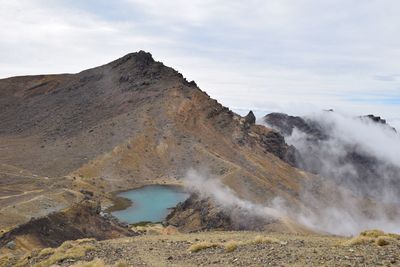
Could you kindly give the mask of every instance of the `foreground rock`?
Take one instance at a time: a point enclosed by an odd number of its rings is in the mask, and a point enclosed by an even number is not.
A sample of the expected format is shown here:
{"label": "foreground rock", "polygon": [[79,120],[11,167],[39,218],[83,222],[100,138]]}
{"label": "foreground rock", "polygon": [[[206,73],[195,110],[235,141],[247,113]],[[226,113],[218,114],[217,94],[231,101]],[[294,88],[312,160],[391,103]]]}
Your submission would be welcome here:
{"label": "foreground rock", "polygon": [[125,236],[131,236],[135,234],[116,220],[100,215],[100,205],[93,201],[84,201],[86,202],[76,204],[66,210],[55,212],[41,218],[33,219],[26,223],[19,226],[4,234],[0,238],[0,252],[5,253],[9,250],[18,250],[22,251],[29,250],[33,248],[44,247],[56,247],[61,245],[64,241],[73,240],[90,237],[99,240],[107,239]]}

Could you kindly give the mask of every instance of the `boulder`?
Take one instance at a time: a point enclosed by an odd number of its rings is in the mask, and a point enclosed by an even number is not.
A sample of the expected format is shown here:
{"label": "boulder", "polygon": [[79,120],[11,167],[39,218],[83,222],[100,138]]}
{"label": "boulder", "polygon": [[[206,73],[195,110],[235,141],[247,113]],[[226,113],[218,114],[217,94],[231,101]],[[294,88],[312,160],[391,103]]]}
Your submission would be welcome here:
{"label": "boulder", "polygon": [[6,246],[7,248],[11,250],[15,250],[16,249],[16,245],[14,241],[11,241],[7,243]]}

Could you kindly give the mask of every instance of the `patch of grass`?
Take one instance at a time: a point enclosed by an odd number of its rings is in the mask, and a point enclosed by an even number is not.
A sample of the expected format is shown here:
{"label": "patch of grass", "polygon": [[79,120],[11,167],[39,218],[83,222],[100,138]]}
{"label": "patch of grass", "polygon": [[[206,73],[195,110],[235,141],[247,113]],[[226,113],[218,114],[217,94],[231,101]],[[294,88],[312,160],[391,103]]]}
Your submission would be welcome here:
{"label": "patch of grass", "polygon": [[100,259],[95,259],[91,261],[81,261],[74,264],[69,267],[104,267],[108,266],[104,263],[104,261]]}
{"label": "patch of grass", "polygon": [[116,267],[128,267],[130,266],[126,263],[122,261],[118,262],[113,266]]}
{"label": "patch of grass", "polygon": [[45,257],[49,255],[54,253],[55,249],[53,248],[45,248],[43,249],[39,252],[38,257]]}
{"label": "patch of grass", "polygon": [[202,242],[196,243],[190,246],[188,250],[188,251],[192,253],[197,252],[198,252],[205,249],[219,247],[220,245],[221,244],[204,241]]}
{"label": "patch of grass", "polygon": [[270,237],[262,236],[258,235],[260,236],[256,236],[253,240],[245,241],[236,241],[232,240],[224,243],[217,243],[205,241],[199,242],[194,244],[189,247],[188,251],[192,253],[200,251],[205,249],[219,247],[223,248],[225,252],[232,252],[234,251],[240,246],[259,244],[267,243],[271,244],[273,243],[277,243],[281,242],[278,239]]}
{"label": "patch of grass", "polygon": [[374,242],[374,238],[363,236],[357,236],[353,238],[342,243],[342,245],[346,246],[350,246],[363,245],[370,244]]}
{"label": "patch of grass", "polygon": [[38,267],[46,267],[51,266],[51,265],[66,259],[76,259],[81,258],[85,256],[87,252],[94,249],[94,247],[89,245],[85,245],[81,246],[77,246],[69,249],[65,251],[57,251],[53,254],[47,259],[33,266]]}
{"label": "patch of grass", "polygon": [[400,240],[400,235],[398,234],[391,233],[387,233],[386,236],[392,238],[396,240]]}
{"label": "patch of grass", "polygon": [[126,209],[132,206],[133,204],[133,203],[130,199],[119,196],[115,194],[112,196],[113,205],[109,207],[104,211],[110,213],[112,212]]}
{"label": "patch of grass", "polygon": [[131,230],[135,232],[150,234],[155,235],[172,235],[179,234],[179,232],[177,228],[169,225],[170,226],[165,227],[160,223],[149,223],[142,226],[137,226],[131,227]]}
{"label": "patch of grass", "polygon": [[376,244],[381,247],[385,246],[390,244],[389,238],[385,237],[379,237],[375,240],[375,244]]}
{"label": "patch of grass", "polygon": [[168,226],[164,228],[163,227],[162,234],[167,235],[174,235],[179,234],[179,230],[175,227],[170,225]]}
{"label": "patch of grass", "polygon": [[[23,259],[19,260],[15,263],[15,267],[18,267],[29,266],[29,262],[27,258],[21,258]],[[9,265],[4,265],[7,266]]]}
{"label": "patch of grass", "polygon": [[109,265],[105,264],[103,260],[97,258],[91,261],[80,261],[70,266],[71,267],[129,267],[129,265],[122,261],[120,261],[116,263],[113,265]]}
{"label": "patch of grass", "polygon": [[235,251],[241,243],[236,241],[230,241],[225,244],[224,245],[224,249],[226,253],[227,251],[227,253]]}
{"label": "patch of grass", "polygon": [[0,267],[10,266],[11,257],[8,255],[2,255],[4,256],[0,256]]}
{"label": "patch of grass", "polygon": [[275,243],[279,243],[279,240],[275,238],[269,237],[258,235],[254,238],[255,239],[249,242],[252,244],[256,244],[271,243],[269,244]]}
{"label": "patch of grass", "polygon": [[129,225],[133,227],[143,226],[147,226],[155,224],[159,224],[158,223],[154,223],[150,221],[143,221],[136,223]]}
{"label": "patch of grass", "polygon": [[386,235],[385,234],[383,231],[375,229],[371,230],[368,230],[364,231],[359,234],[361,236],[375,238],[382,236]]}
{"label": "patch of grass", "polygon": [[[33,265],[35,267],[47,267],[66,259],[77,259],[81,258],[85,256],[87,252],[94,249],[93,243],[95,239],[80,239],[82,240],[71,241],[67,241],[63,243],[60,247],[56,248],[46,248],[39,252],[38,257],[40,261]],[[45,258],[42,260],[39,258]]]}
{"label": "patch of grass", "polygon": [[17,267],[21,267],[30,266],[29,264],[29,260],[31,256],[31,253],[26,253],[12,266]]}
{"label": "patch of grass", "polygon": [[353,237],[353,238],[342,243],[342,245],[349,246],[363,245],[370,244],[375,244],[379,246],[385,246],[400,240],[400,235],[396,234],[388,233],[386,233],[380,230],[370,230],[364,231],[359,234],[359,236]]}

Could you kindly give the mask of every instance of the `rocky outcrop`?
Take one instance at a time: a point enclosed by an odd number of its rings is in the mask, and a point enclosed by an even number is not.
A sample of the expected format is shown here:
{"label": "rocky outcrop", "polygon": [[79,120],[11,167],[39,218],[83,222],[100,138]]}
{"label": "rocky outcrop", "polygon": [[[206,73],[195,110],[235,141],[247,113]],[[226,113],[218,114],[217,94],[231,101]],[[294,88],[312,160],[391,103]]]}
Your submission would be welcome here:
{"label": "rocky outcrop", "polygon": [[370,115],[360,116],[361,119],[368,119],[374,122],[382,125],[394,131],[395,132],[397,132],[397,130],[393,127],[388,124],[387,121],[379,116],[376,116],[372,114],[368,114]]}
{"label": "rocky outcrop", "polygon": [[208,199],[200,199],[197,195],[193,195],[183,202],[178,204],[166,218],[166,224],[174,226],[185,232],[205,230],[208,229],[232,229],[232,219],[213,203]]}
{"label": "rocky outcrop", "polygon": [[261,137],[261,141],[267,151],[275,155],[279,158],[293,166],[298,166],[298,160],[296,159],[298,155],[298,153],[294,146],[290,145],[288,145],[285,141],[284,137],[280,133],[273,131],[269,131],[269,132]]}
{"label": "rocky outcrop", "polygon": [[301,117],[296,116],[292,116],[282,113],[271,113],[263,117],[263,121],[269,126],[275,129],[284,136],[288,136],[292,134],[294,129],[296,128],[301,131],[305,133],[314,139],[323,140],[327,138],[326,134],[321,127],[321,126],[314,122]]}
{"label": "rocky outcrop", "polygon": [[203,199],[196,195],[193,195],[185,201],[178,204],[168,216],[166,219],[166,224],[174,226],[185,232],[189,232],[209,230],[259,230],[266,229],[270,226],[278,222],[277,220],[262,218],[255,215],[247,211],[238,208],[234,209],[228,209],[216,204],[211,198]]}
{"label": "rocky outcrop", "polygon": [[99,204],[93,201],[84,201],[84,202],[76,204],[66,210],[52,213],[44,217],[32,219],[28,222],[19,226],[4,234],[0,238],[0,248],[12,242],[18,245],[25,239],[32,240],[39,243],[41,247],[57,247],[67,240],[74,240],[84,238],[95,238],[101,240],[119,237],[135,235],[128,228],[121,224],[116,220],[100,214],[100,208]]}
{"label": "rocky outcrop", "polygon": [[245,123],[250,124],[250,125],[255,124],[256,120],[256,118],[253,112],[251,111],[249,111],[249,112],[244,118]]}
{"label": "rocky outcrop", "polygon": [[[324,140],[328,138],[329,133],[324,130],[319,123],[315,121],[310,119],[297,116],[291,116],[287,114],[281,113],[270,113],[263,117],[263,121],[268,125],[277,130],[285,136],[290,136],[295,128],[308,135],[313,138],[320,140]],[[371,121],[383,125],[395,131],[397,130],[389,125],[386,120],[378,116],[370,114],[370,115],[361,116],[357,117],[364,120],[366,119]],[[333,110],[328,110],[325,112],[333,112]]]}
{"label": "rocky outcrop", "polygon": [[249,131],[247,136],[240,140],[240,143],[244,143],[246,142],[251,143],[255,139],[257,144],[258,144],[263,148],[266,153],[270,153],[274,155],[292,166],[297,167],[296,156],[297,152],[295,148],[291,146],[286,143],[283,135],[276,130],[259,125],[252,125]]}

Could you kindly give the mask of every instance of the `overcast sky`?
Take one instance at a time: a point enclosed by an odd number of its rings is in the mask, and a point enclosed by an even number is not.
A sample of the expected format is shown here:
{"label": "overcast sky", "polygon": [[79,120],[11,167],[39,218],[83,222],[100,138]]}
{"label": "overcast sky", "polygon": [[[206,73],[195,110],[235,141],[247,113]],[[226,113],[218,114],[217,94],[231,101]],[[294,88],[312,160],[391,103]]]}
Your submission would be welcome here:
{"label": "overcast sky", "polygon": [[175,68],[190,80],[195,80],[200,87],[222,103],[236,111],[245,112],[249,109],[255,110],[258,115],[271,111],[283,111],[299,114],[314,109],[326,109],[330,108],[355,114],[374,113],[388,118],[392,124],[400,128],[400,0],[252,0],[242,1],[230,0],[222,1],[200,0],[124,0],[116,1],[88,0],[84,1],[62,0],[0,0],[0,78],[18,75],[67,72],[71,73],[106,63],[130,52],[145,50],[152,53],[155,59]]}

